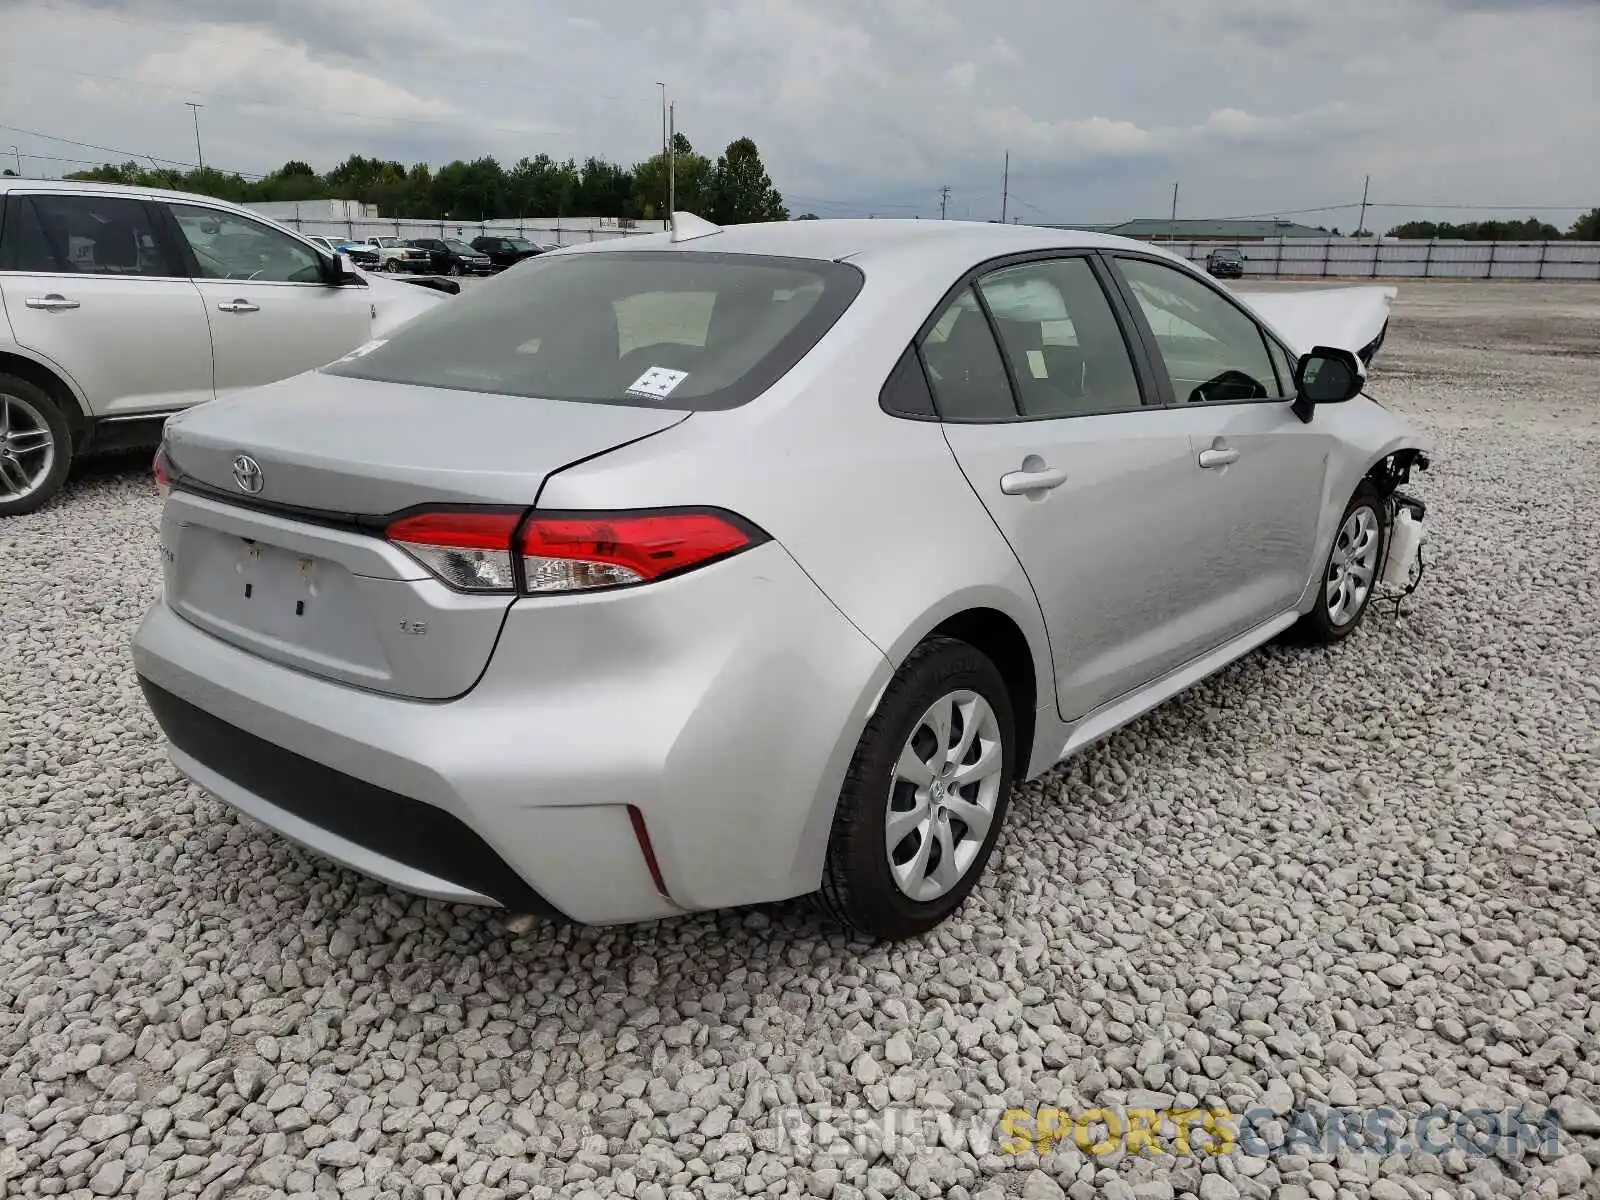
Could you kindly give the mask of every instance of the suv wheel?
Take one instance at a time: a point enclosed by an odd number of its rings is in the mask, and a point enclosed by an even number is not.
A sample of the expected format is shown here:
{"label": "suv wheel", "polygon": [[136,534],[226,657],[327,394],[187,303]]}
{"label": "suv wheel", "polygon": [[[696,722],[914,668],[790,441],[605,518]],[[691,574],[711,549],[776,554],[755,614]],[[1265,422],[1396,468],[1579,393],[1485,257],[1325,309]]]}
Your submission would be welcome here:
{"label": "suv wheel", "polygon": [[970,644],[937,637],[919,646],[897,672],[862,736],[842,790],[831,833],[820,898],[825,909],[850,928],[873,937],[897,941],[932,929],[962,904],[982,874],[1004,820],[1014,774],[1014,719],[1008,691],[994,663]]}
{"label": "suv wheel", "polygon": [[47,393],[28,381],[12,375],[0,374],[0,517],[35,511],[59,490],[66,477],[72,457],[71,433],[64,415]]}

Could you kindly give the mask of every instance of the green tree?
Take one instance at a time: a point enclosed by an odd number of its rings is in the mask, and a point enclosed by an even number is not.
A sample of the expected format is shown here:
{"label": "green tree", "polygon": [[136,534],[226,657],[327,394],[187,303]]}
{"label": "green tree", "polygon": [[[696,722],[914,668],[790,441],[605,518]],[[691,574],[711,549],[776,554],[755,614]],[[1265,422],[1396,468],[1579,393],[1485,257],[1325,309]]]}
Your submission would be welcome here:
{"label": "green tree", "polygon": [[711,185],[711,219],[719,224],[727,224],[787,220],[789,213],[762,162],[758,148],[753,140],[746,137],[731,142],[713,169]]}
{"label": "green tree", "polygon": [[1600,241],[1600,207],[1596,207],[1576,220],[1566,236],[1572,239],[1588,241]]}
{"label": "green tree", "polygon": [[[673,142],[673,170],[676,181],[676,206],[678,210],[710,218],[711,206],[710,187],[714,173],[714,166],[708,158],[695,152],[688,138],[683,133],[676,133]],[[635,166],[633,173],[634,201],[638,215],[651,219],[667,219],[668,172],[666,156],[658,154]]]}

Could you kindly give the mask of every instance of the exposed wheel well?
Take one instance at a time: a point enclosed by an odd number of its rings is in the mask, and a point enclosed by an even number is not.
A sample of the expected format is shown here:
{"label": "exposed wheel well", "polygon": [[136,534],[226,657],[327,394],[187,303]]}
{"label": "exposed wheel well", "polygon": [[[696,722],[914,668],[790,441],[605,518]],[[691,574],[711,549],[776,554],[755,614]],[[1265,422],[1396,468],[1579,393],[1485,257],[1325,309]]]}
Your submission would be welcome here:
{"label": "exposed wheel well", "polygon": [[54,399],[65,417],[72,431],[75,442],[81,442],[86,429],[86,423],[82,409],[70,387],[53,372],[33,361],[14,354],[0,353],[0,373],[10,374],[25,380],[44,391]]}
{"label": "exposed wheel well", "polygon": [[1410,481],[1412,469],[1427,471],[1429,464],[1428,456],[1421,450],[1414,448],[1404,448],[1393,452],[1374,464],[1364,478],[1373,484],[1382,496],[1389,496]]}
{"label": "exposed wheel well", "polygon": [[1016,722],[1018,778],[1025,774],[1031,757],[1038,697],[1038,684],[1031,650],[1025,635],[1011,618],[994,609],[982,608],[964,611],[944,621],[928,635],[952,637],[970,644],[990,658],[1006,682]]}

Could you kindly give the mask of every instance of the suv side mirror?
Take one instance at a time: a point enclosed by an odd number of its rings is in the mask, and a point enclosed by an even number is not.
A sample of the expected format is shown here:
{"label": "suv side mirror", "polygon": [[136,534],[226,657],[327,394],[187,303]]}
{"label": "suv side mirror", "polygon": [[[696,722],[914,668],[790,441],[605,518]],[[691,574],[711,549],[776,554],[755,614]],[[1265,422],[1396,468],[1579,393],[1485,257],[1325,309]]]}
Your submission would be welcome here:
{"label": "suv side mirror", "polygon": [[1365,379],[1357,356],[1349,351],[1335,347],[1317,346],[1298,360],[1295,373],[1296,394],[1295,410],[1303,421],[1309,422],[1314,405],[1345,402],[1360,394]]}
{"label": "suv side mirror", "polygon": [[324,282],[330,286],[359,285],[365,282],[356,270],[349,254],[341,252],[324,258]]}

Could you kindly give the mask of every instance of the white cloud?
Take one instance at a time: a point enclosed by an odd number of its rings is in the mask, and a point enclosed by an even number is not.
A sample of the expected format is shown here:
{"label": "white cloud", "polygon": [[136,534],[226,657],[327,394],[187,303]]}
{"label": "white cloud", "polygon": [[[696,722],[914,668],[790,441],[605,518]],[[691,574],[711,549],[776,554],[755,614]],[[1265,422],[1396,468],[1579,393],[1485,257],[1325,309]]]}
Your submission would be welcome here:
{"label": "white cloud", "polygon": [[394,120],[436,120],[460,115],[453,105],[421,95],[352,66],[313,58],[306,44],[286,41],[264,29],[211,26],[195,32],[174,48],[151,54],[135,67],[134,77],[147,83],[194,90],[198,94],[246,107],[276,105],[318,112],[330,118],[352,115],[385,117]]}
{"label": "white cloud", "polygon": [[[678,127],[709,154],[742,134],[756,139],[778,186],[821,212],[936,212],[940,185],[952,187],[952,212],[997,216],[1000,159],[1009,150],[1013,185],[1030,217],[1083,221],[1165,212],[1176,179],[1189,214],[1296,209],[1358,200],[1364,174],[1380,200],[1573,204],[1600,198],[1594,62],[1600,61],[1600,9],[1590,0],[1162,0],[1017,0],[977,7],[968,0],[691,0],[665,7],[651,0],[611,0],[601,17],[590,0],[460,0],[448,9],[428,0],[285,0],[251,6],[222,0],[5,0],[9,124],[172,159],[193,156],[187,99],[202,100],[208,161],[263,171],[295,156],[324,169],[352,152],[437,164],[455,157],[597,154],[630,164],[660,146],[659,79],[678,103]],[[94,156],[50,141],[28,142],[23,153]]]}

